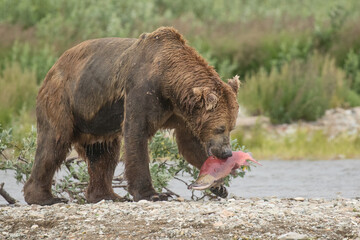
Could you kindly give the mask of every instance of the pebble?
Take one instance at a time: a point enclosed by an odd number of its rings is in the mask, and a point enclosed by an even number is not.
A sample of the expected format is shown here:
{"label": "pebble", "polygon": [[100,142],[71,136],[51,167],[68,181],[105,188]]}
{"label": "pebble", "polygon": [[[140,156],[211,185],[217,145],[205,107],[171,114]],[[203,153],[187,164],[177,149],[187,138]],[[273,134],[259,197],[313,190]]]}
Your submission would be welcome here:
{"label": "pebble", "polygon": [[223,210],[221,213],[221,216],[226,217],[230,217],[235,215],[235,213],[227,210]]}
{"label": "pebble", "polygon": [[39,226],[36,224],[35,224],[31,226],[31,229],[37,229]]}
{"label": "pebble", "polygon": [[291,232],[284,234],[278,237],[279,240],[297,240],[308,239],[308,236],[303,234],[301,234],[294,232]]}
{"label": "pebble", "polygon": [[216,222],[212,225],[215,227],[220,227],[224,225],[225,224],[221,221],[217,221],[219,222]]}
{"label": "pebble", "polygon": [[295,197],[294,200],[297,201],[304,201],[306,199],[302,197]]}

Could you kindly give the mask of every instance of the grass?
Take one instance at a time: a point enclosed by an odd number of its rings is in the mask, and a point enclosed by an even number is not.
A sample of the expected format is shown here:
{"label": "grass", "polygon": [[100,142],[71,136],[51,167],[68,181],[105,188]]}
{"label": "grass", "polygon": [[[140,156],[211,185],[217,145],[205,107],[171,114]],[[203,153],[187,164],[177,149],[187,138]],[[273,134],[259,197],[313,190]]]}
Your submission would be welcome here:
{"label": "grass", "polygon": [[243,131],[237,130],[232,134],[232,138],[238,139],[239,143],[246,145],[256,159],[281,159],[285,160],[300,159],[320,160],[335,159],[349,159],[360,158],[360,136],[340,135],[330,139],[322,130],[317,130],[311,131],[304,129],[299,129],[292,133],[285,136],[281,136],[274,134],[270,134],[259,126],[257,126],[245,135]]}

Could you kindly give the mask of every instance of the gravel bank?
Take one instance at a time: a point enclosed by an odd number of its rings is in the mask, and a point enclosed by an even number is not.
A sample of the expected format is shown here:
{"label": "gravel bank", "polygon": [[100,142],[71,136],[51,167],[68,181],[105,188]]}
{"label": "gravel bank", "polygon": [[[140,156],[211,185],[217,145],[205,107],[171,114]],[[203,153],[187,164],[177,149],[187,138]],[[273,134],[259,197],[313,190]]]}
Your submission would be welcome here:
{"label": "gravel bank", "polygon": [[80,205],[76,204],[59,204],[51,206],[25,205],[0,207],[0,239],[171,239],[237,239],[241,238],[276,239],[360,239],[360,199],[337,199],[331,200],[294,198],[296,199],[263,198],[257,199],[232,199],[217,201],[194,202],[190,201],[150,202],[146,201],[119,203],[104,201],[97,204]]}

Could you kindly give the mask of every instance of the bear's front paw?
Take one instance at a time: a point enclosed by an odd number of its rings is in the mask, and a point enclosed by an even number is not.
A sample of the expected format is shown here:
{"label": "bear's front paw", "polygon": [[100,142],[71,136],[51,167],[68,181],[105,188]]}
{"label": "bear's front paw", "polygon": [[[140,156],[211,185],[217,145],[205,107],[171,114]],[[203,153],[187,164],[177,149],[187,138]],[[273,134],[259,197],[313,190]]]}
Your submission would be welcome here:
{"label": "bear's front paw", "polygon": [[53,198],[53,200],[51,204],[64,203],[68,203],[68,199],[64,198]]}
{"label": "bear's front paw", "polygon": [[68,201],[67,199],[63,198],[57,198],[51,197],[51,198],[39,200],[33,201],[31,200],[27,200],[27,202],[29,205],[34,204],[43,205],[41,206],[50,205],[61,203],[67,203]]}
{"label": "bear's front paw", "polygon": [[167,201],[170,196],[168,193],[161,193],[159,194],[155,194],[150,197],[150,201]]}
{"label": "bear's front paw", "polygon": [[142,195],[138,194],[134,194],[133,196],[133,200],[137,202],[138,201],[143,200],[154,201],[152,202],[161,201],[167,201],[170,196],[168,193],[159,193],[153,192],[150,194]]}

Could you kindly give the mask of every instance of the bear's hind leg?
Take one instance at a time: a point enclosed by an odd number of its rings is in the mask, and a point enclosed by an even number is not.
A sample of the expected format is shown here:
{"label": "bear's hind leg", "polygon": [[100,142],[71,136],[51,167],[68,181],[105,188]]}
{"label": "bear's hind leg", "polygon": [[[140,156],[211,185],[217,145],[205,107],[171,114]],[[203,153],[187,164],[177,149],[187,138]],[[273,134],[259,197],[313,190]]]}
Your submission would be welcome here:
{"label": "bear's hind leg", "polygon": [[38,124],[37,146],[35,159],[30,177],[24,186],[24,195],[25,201],[29,204],[49,205],[62,202],[67,202],[67,200],[62,198],[54,198],[51,191],[52,180],[56,170],[60,167],[61,163],[65,160],[66,156],[69,151],[71,145],[69,141],[65,141],[64,136],[57,138],[55,131],[51,128],[49,123],[45,122],[40,123],[42,124]]}
{"label": "bear's hind leg", "polygon": [[112,184],[113,175],[118,162],[120,153],[120,139],[116,139],[111,142],[98,143],[87,145],[83,148],[86,158],[88,165],[88,170],[90,177],[89,185],[86,192],[86,198],[89,203],[95,203],[100,201],[104,199],[107,200],[122,201],[123,199],[113,191]]}

